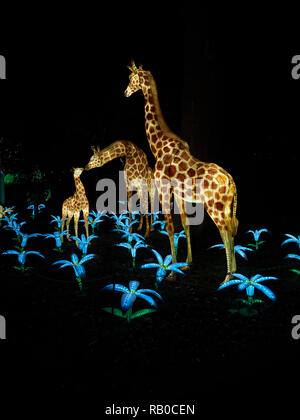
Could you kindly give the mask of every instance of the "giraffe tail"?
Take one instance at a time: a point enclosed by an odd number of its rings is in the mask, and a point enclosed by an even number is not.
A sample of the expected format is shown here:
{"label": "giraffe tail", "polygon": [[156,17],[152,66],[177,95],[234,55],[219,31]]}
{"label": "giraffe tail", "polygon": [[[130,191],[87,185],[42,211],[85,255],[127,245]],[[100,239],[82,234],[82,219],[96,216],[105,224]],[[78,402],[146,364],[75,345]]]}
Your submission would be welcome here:
{"label": "giraffe tail", "polygon": [[231,226],[231,230],[232,236],[236,236],[238,228],[239,222],[236,216],[237,204],[237,192],[235,184],[234,186],[234,192],[232,205],[232,209]]}

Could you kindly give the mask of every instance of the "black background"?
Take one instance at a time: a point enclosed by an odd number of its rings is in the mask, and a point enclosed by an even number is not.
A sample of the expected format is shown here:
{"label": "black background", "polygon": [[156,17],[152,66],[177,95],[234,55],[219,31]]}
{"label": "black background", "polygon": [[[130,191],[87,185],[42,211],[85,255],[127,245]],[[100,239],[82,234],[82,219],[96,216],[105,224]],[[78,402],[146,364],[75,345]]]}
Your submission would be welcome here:
{"label": "black background", "polygon": [[[290,208],[295,199],[294,186],[297,176],[297,94],[300,84],[291,77],[291,59],[297,52],[297,27],[293,22],[293,11],[252,9],[211,11],[203,7],[197,12],[176,9],[167,17],[142,14],[128,21],[126,9],[115,17],[112,12],[99,14],[92,10],[80,10],[81,15],[74,18],[59,14],[49,19],[45,14],[31,23],[15,22],[2,28],[2,53],[7,59],[7,80],[1,85],[1,135],[23,143],[25,166],[41,165],[45,168],[69,169],[73,166],[85,165],[90,156],[90,144],[100,144],[102,148],[117,139],[129,139],[143,148],[148,155],[150,164],[155,165],[144,132],[143,101],[141,92],[128,99],[122,96],[128,82],[128,65],[132,58],[151,70],[157,82],[161,106],[167,122],[174,131],[190,142],[192,153],[202,161],[214,161],[231,173],[235,178],[239,195],[240,219],[275,228],[291,228]],[[91,175],[86,181],[93,188],[96,178]],[[72,188],[72,178],[68,177],[68,189]]]}
{"label": "black background", "polygon": [[[7,80],[0,82],[1,101],[0,135],[9,139],[12,143],[22,141],[25,167],[37,165],[59,171],[86,164],[90,156],[90,146],[94,144],[107,145],[119,138],[131,140],[144,149],[152,166],[154,162],[149,149],[144,129],[143,100],[141,92],[127,99],[122,95],[127,86],[129,72],[126,67],[132,58],[152,72],[157,83],[160,102],[166,121],[172,129],[190,143],[193,155],[204,161],[214,161],[231,173],[236,181],[239,197],[238,217],[242,226],[268,227],[274,231],[296,233],[298,228],[298,180],[299,176],[298,153],[299,132],[298,127],[300,82],[291,78],[291,58],[300,52],[299,35],[295,17],[296,12],[286,6],[284,10],[273,7],[267,10],[254,6],[209,9],[204,7],[187,10],[173,8],[166,13],[153,4],[131,3],[122,9],[116,4],[109,10],[75,6],[64,12],[58,7],[51,7],[1,16],[0,53],[7,58]],[[83,175],[93,201],[95,180],[114,172],[120,166],[116,163],[97,173]],[[73,188],[71,173],[64,185],[57,185],[57,197],[69,196]]]}

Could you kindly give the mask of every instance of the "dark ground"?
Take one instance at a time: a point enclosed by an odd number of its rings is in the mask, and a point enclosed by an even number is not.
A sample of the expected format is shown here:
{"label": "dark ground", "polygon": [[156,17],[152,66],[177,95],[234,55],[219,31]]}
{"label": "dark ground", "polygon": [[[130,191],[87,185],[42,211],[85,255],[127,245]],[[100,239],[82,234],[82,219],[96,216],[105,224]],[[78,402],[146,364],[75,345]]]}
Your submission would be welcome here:
{"label": "dark ground", "polygon": [[[34,267],[27,275],[14,271],[15,256],[0,255],[1,263],[0,305],[7,318],[7,342],[2,345],[6,351],[4,359],[14,392],[20,391],[24,395],[60,395],[78,393],[83,397],[98,396],[100,406],[105,401],[138,400],[146,402],[170,401],[174,403],[193,401],[204,404],[211,399],[234,395],[271,392],[274,397],[281,392],[282,383],[293,391],[288,379],[297,367],[299,343],[291,338],[291,318],[299,312],[299,277],[288,270],[298,264],[282,258],[288,253],[288,249],[279,247],[283,237],[277,235],[265,236],[266,242],[259,250],[249,254],[248,262],[237,256],[238,271],[246,275],[259,274],[277,276],[280,280],[265,282],[275,293],[278,301],[272,302],[257,292],[256,296],[264,299],[265,303],[254,305],[257,314],[246,316],[238,310],[244,306],[236,300],[241,294],[233,286],[217,292],[220,282],[224,280],[225,270],[224,251],[208,250],[207,247],[220,242],[217,231],[206,216],[204,226],[192,228],[192,241],[194,256],[193,266],[187,274],[172,281],[164,281],[158,288],[165,302],[160,304],[156,313],[131,321],[131,323],[103,312],[100,307],[114,305],[119,308],[121,293],[101,292],[102,287],[113,282],[128,285],[129,280],[138,279],[145,288],[154,288],[154,270],[131,270],[125,249],[113,247],[119,240],[118,233],[111,232],[112,224],[109,220],[100,224],[99,237],[93,241],[88,252],[98,254],[99,260],[87,262],[87,277],[83,284],[84,294],[80,296],[71,268],[60,269],[50,264],[58,259],[67,258],[76,250],[73,244],[66,243],[62,254],[52,250],[55,240],[29,239],[27,249],[37,250],[46,256],[46,261],[34,256],[28,256],[28,264]],[[32,222],[27,211],[20,209],[19,220],[28,220],[23,232],[51,232],[53,224],[49,226],[50,214],[56,214],[49,207]],[[168,239],[154,231],[147,242],[163,255],[168,254]],[[1,229],[1,251],[14,248],[13,232]],[[151,257],[150,250],[141,250],[137,258],[138,266]],[[251,238],[240,230],[235,243],[246,245]],[[185,243],[182,239],[178,260],[185,258]],[[134,309],[148,307],[147,303],[136,301]]]}

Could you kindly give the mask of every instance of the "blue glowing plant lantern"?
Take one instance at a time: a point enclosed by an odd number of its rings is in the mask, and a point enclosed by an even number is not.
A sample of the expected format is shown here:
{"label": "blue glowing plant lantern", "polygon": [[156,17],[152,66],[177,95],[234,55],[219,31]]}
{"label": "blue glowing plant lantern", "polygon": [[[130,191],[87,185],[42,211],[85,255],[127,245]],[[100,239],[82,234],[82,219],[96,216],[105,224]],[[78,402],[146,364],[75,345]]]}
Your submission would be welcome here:
{"label": "blue glowing plant lantern", "polygon": [[271,231],[265,228],[262,229],[253,231],[254,230],[249,230],[244,233],[248,234],[246,233],[251,233],[253,236],[255,243],[256,244],[250,244],[246,245],[255,248],[257,251],[260,245],[266,241],[259,241],[259,239],[262,233],[265,232],[271,234]]}
{"label": "blue glowing plant lantern", "polygon": [[152,225],[153,227],[153,223],[154,223],[159,220],[159,216],[161,213],[161,211],[160,211],[153,213],[149,213],[149,215],[152,215],[153,221]]}
{"label": "blue glowing plant lantern", "polygon": [[[121,214],[118,216],[117,214],[113,213],[111,216],[111,217],[114,221],[115,226],[117,230],[124,229],[124,221],[127,220],[129,221],[129,217],[125,214]],[[126,227],[126,224],[125,225]]]}
{"label": "blue glowing plant lantern", "polygon": [[46,208],[45,204],[39,204],[38,207],[38,213],[41,213],[42,210]]}
{"label": "blue glowing plant lantern", "polygon": [[25,222],[17,223],[16,219],[12,219],[12,220],[7,221],[7,225],[3,227],[6,229],[10,229],[14,231],[17,235],[20,235],[20,230],[23,225],[27,223]]}
{"label": "blue glowing plant lantern", "polygon": [[[289,254],[284,258],[290,258],[298,260],[300,260],[300,256],[296,254]],[[299,275],[300,275],[300,270],[296,269],[290,269],[290,271],[294,272]]]}
{"label": "blue glowing plant lantern", "polygon": [[157,268],[156,277],[156,285],[161,283],[166,276],[167,272],[167,271],[171,271],[176,272],[181,274],[185,274],[180,270],[181,267],[185,267],[189,264],[185,263],[177,263],[171,264],[172,260],[172,255],[167,255],[164,260],[163,258],[156,250],[152,249],[152,251],[156,257],[158,262],[159,263],[150,263],[142,265],[140,268]]}
{"label": "blue glowing plant lantern", "polygon": [[29,255],[36,255],[41,257],[45,259],[45,258],[40,252],[34,251],[24,251],[26,250],[19,251],[13,250],[9,250],[4,252],[3,251],[2,255],[16,255],[18,256],[18,260],[19,266],[13,266],[13,268],[23,271],[25,271],[31,268],[32,267],[27,267],[25,268],[26,257]]}
{"label": "blue glowing plant lantern", "polygon": [[[8,224],[4,227],[11,227],[13,221],[17,221],[17,219],[18,213],[12,213],[13,206],[3,215],[3,221],[4,221]],[[5,207],[4,210],[6,209]]]}
{"label": "blue glowing plant lantern", "polygon": [[31,217],[34,218],[35,216],[35,205],[33,204],[31,205],[30,205],[26,208],[29,210],[31,210]]}
{"label": "blue glowing plant lantern", "polygon": [[55,240],[56,248],[53,249],[56,251],[62,252],[62,246],[61,237],[67,235],[68,235],[68,231],[64,231],[62,232],[58,231],[54,231],[53,234],[50,233],[42,235],[44,236],[44,239],[53,239]]}
{"label": "blue glowing plant lantern", "polygon": [[123,217],[118,223],[119,229],[121,232],[131,232],[132,228],[134,224],[138,223],[138,220],[135,220],[135,219],[130,222],[129,219],[129,217],[125,216],[127,217]]}
{"label": "blue glowing plant lantern", "polygon": [[59,231],[60,231],[62,223],[62,218],[59,216],[57,216],[51,215],[52,219],[49,224],[56,223],[55,229]]}
{"label": "blue glowing plant lantern", "polygon": [[75,275],[80,291],[82,291],[82,280],[86,278],[86,272],[83,264],[92,259],[97,258],[97,255],[93,254],[88,254],[79,260],[78,256],[77,255],[73,253],[71,256],[71,261],[67,260],[60,260],[53,263],[52,265],[60,264],[62,265],[58,268],[72,267],[74,271]]}
{"label": "blue glowing plant lantern", "polygon": [[277,280],[277,277],[265,277],[259,274],[257,274],[249,278],[239,273],[233,273],[232,276],[236,278],[223,283],[218,289],[219,290],[223,289],[226,287],[233,285],[238,285],[238,290],[245,290],[247,294],[249,304],[254,303],[253,299],[255,288],[263,293],[270,299],[274,301],[277,299],[274,294],[267,286],[260,284],[262,281],[271,280]]}
{"label": "blue glowing plant lantern", "polygon": [[[180,238],[186,238],[186,235],[184,230],[182,230],[182,231],[178,233],[174,233],[174,240],[175,254],[177,258],[177,254],[179,241]],[[159,230],[160,233],[165,235],[168,236],[168,232],[165,230]]]}
{"label": "blue glowing plant lantern", "polygon": [[161,220],[157,220],[153,222],[152,225],[153,226],[159,226],[159,230],[160,232],[165,230],[166,221],[165,220],[159,221]]}
{"label": "blue glowing plant lantern", "polygon": [[145,241],[145,239],[142,235],[135,233],[131,233],[127,231],[121,230],[119,231],[124,233],[123,234],[121,237],[122,238],[127,239],[127,241],[130,245],[132,242],[133,241],[137,242],[141,241]]}
{"label": "blue glowing plant lantern", "polygon": [[146,309],[132,313],[132,308],[134,303],[138,297],[144,300],[149,303],[152,307],[157,308],[157,305],[154,299],[147,294],[151,294],[163,301],[162,297],[155,291],[150,289],[143,289],[137,290],[141,282],[133,280],[129,282],[129,288],[126,287],[120,284],[110,284],[104,287],[101,291],[110,290],[117,291],[123,293],[121,300],[121,311],[117,309],[111,308],[101,308],[104,310],[117,316],[124,318],[129,322],[133,319],[150,313],[155,311],[152,309]]}
{"label": "blue glowing plant lantern", "polygon": [[83,255],[87,254],[87,250],[89,243],[94,239],[99,237],[96,235],[90,235],[89,238],[86,238],[85,234],[83,234],[82,233],[81,238],[79,238],[75,236],[71,236],[71,240],[72,238],[75,242],[76,240],[76,244],[81,251]]}
{"label": "blue glowing plant lantern", "polygon": [[[245,252],[246,251],[254,251],[253,249],[249,248],[239,245],[235,245],[234,248],[234,253],[239,255],[246,260],[247,260],[247,256]],[[221,248],[225,249],[225,248],[224,244],[217,244],[212,246],[208,248],[210,249],[213,248]]]}
{"label": "blue glowing plant lantern", "polygon": [[134,244],[134,245],[131,243],[124,243],[116,244],[116,246],[120,246],[126,248],[130,251],[132,259],[132,263],[134,270],[136,267],[135,261],[136,259],[136,253],[138,249],[149,247],[143,241],[139,241]]}
{"label": "blue glowing plant lantern", "polygon": [[7,225],[2,228],[6,229],[10,229],[13,230],[17,237],[12,240],[22,241],[21,240],[21,238],[22,234],[21,229],[24,224],[26,224],[26,222],[17,223],[16,220],[12,220],[12,221],[7,224]]}
{"label": "blue glowing plant lantern", "polygon": [[[96,211],[92,211],[89,213],[88,222],[89,226],[91,226],[92,232],[93,234],[95,231],[95,229],[99,227],[100,223],[104,222],[103,217],[108,217],[108,216],[105,211],[99,212],[101,211],[95,212]],[[85,223],[85,221],[84,220],[80,220],[81,223]]]}
{"label": "blue glowing plant lantern", "polygon": [[22,239],[21,242],[21,248],[25,248],[26,244],[27,246],[28,239],[37,237],[42,236],[44,235],[39,233],[27,234],[20,232],[20,235]]}
{"label": "blue glowing plant lantern", "polygon": [[288,239],[286,239],[286,240],[282,242],[281,246],[282,246],[288,243],[293,243],[297,244],[299,251],[300,249],[300,235],[297,237],[290,234],[284,234],[285,237],[286,235]]}

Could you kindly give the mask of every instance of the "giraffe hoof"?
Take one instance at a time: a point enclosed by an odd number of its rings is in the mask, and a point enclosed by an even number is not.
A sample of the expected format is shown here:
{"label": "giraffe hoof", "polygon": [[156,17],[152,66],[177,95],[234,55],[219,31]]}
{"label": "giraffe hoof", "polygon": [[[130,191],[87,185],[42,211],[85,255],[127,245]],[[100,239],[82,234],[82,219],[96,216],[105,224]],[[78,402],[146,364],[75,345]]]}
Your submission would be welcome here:
{"label": "giraffe hoof", "polygon": [[181,269],[179,270],[186,271],[190,269],[190,266],[187,262],[187,265],[179,268]]}
{"label": "giraffe hoof", "polygon": [[172,272],[170,272],[166,278],[166,280],[170,280],[171,281],[176,279],[176,274],[173,270]]}
{"label": "giraffe hoof", "polygon": [[220,286],[234,278],[231,273],[228,273],[225,278],[225,279],[220,285]]}

